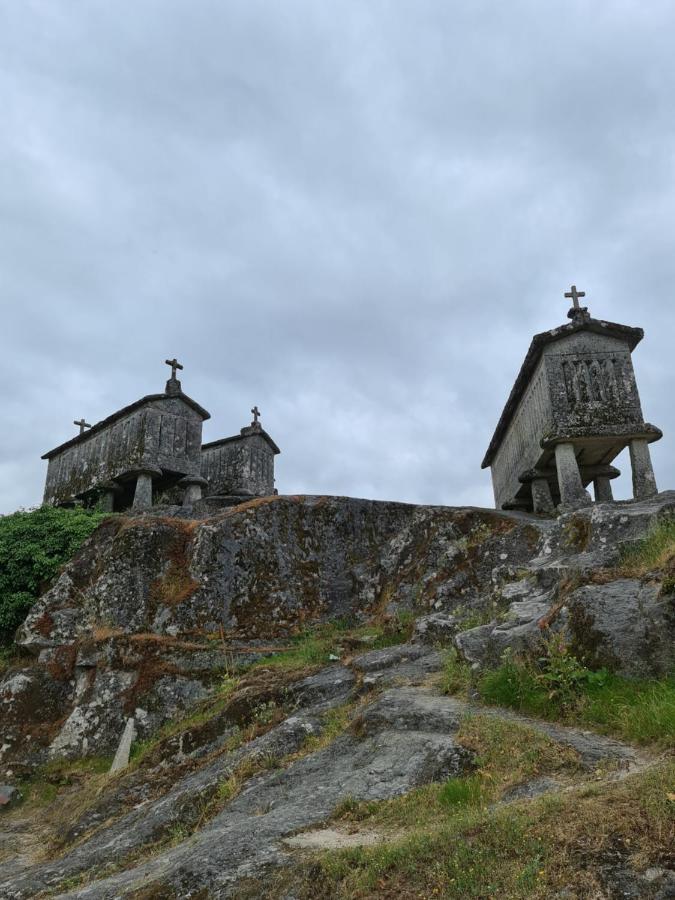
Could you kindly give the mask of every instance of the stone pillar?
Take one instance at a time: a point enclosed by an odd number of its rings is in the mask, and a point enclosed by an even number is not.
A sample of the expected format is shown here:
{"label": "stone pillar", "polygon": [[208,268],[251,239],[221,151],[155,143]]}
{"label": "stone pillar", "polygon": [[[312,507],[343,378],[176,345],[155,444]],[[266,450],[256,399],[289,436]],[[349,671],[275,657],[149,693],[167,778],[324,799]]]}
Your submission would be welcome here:
{"label": "stone pillar", "polygon": [[611,479],[607,476],[596,476],[594,479],[594,494],[596,502],[612,502],[614,498],[611,485]]}
{"label": "stone pillar", "polygon": [[120,490],[120,486],[115,481],[108,481],[101,484],[101,493],[98,500],[97,507],[103,512],[107,512],[111,513],[114,511],[115,497]]}
{"label": "stone pillar", "polygon": [[562,507],[577,507],[587,505],[592,502],[589,493],[584,489],[573,443],[566,442],[555,445],[555,457]]}
{"label": "stone pillar", "polygon": [[536,513],[554,513],[554,506],[549,484],[548,479],[543,478],[534,478],[531,483],[533,510]]}
{"label": "stone pillar", "polygon": [[114,502],[115,494],[112,489],[106,489],[101,495],[98,504],[99,509],[103,512],[108,512],[112,513],[114,510]]}
{"label": "stone pillar", "polygon": [[632,470],[633,493],[634,499],[642,499],[652,496],[657,493],[657,488],[653,470],[648,442],[644,439],[636,438],[631,440],[629,445]]}
{"label": "stone pillar", "polygon": [[207,480],[199,476],[186,476],[180,480],[179,484],[185,488],[182,505],[187,506],[191,505],[202,498],[202,488],[208,485]]}
{"label": "stone pillar", "polygon": [[154,470],[145,470],[138,472],[132,508],[133,510],[151,508],[153,499],[152,490],[152,477],[158,473]]}

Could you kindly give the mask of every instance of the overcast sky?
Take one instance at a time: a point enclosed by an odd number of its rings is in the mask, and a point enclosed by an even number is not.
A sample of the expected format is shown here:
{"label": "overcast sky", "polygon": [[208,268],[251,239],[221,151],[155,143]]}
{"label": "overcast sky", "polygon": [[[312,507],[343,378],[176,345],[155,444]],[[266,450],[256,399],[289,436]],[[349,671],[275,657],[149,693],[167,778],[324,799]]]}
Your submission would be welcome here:
{"label": "overcast sky", "polygon": [[277,484],[281,493],[326,493],[430,503],[492,505],[492,489],[482,458],[533,333],[567,322],[563,292],[575,281],[595,316],[645,328],[646,338],[633,355],[646,418],[666,433],[651,449],[660,488],[674,488],[675,186],[675,5],[672,0],[631,2],[431,0],[240,0],[0,0],[0,374],[0,512],[40,503],[46,466],[39,456],[75,434],[75,418],[95,422],[144,394],[162,391],[174,354],[184,363],[183,389],[213,414],[205,426],[206,441],[238,432],[257,402],[264,426],[278,443]]}

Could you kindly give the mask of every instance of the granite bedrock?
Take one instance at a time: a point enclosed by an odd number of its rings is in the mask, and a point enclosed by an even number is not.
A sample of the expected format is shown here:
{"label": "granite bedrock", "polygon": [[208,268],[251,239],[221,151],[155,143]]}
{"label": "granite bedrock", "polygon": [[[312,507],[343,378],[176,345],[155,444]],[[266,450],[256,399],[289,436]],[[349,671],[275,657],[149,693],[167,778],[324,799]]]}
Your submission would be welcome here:
{"label": "granite bedrock", "polygon": [[[169,514],[106,519],[34,607],[16,638],[29,655],[0,682],[1,773],[24,774],[52,758],[114,753],[127,718],[133,715],[141,739],[208,695],[229,664],[266,655],[303,629],[331,620],[369,621],[406,611],[423,618],[417,632],[452,641],[475,667],[494,665],[506,648],[531,649],[554,627],[594,662],[633,676],[665,674],[674,664],[675,611],[657,578],[627,579],[610,575],[623,545],[641,539],[660,518],[675,512],[675,491],[638,502],[597,504],[550,520],[523,513],[470,508],[431,507],[333,497],[276,497],[253,501],[198,520]],[[569,585],[571,575],[579,584],[560,604],[561,585]],[[610,573],[604,584],[593,583],[590,575],[600,570]]]}

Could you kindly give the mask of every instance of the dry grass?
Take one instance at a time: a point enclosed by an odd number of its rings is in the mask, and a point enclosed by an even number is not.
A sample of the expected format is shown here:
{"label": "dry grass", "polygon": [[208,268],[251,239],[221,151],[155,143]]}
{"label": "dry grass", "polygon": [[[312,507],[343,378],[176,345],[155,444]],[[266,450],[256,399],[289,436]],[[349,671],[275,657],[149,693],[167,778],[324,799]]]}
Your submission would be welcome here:
{"label": "dry grass", "polygon": [[[603,865],[621,863],[642,870],[650,866],[672,866],[674,862],[675,833],[672,794],[675,764],[671,759],[618,783],[604,783],[531,801],[521,801],[496,809],[474,800],[444,807],[433,799],[443,792],[436,785],[383,804],[370,804],[376,810],[367,822],[397,823],[399,830],[386,832],[390,840],[378,846],[317,854],[311,860],[280,874],[264,896],[277,899],[291,894],[302,900],[365,900],[369,898],[448,898],[452,900],[499,898],[503,900],[545,900],[562,892],[577,900],[607,896],[599,876]],[[377,806],[399,811],[395,817],[377,812]],[[241,897],[255,896],[242,891]]]}

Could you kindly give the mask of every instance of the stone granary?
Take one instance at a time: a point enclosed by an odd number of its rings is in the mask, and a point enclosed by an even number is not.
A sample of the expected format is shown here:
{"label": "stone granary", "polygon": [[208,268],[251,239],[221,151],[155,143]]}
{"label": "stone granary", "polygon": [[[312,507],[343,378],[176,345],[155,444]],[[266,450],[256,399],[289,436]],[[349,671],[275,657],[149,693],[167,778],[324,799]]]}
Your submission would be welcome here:
{"label": "stone granary", "polygon": [[79,426],[79,434],[44,455],[49,462],[43,503],[56,506],[71,505],[79,502],[113,511],[147,508],[160,501],[194,503],[203,497],[254,497],[274,494],[274,457],[280,450],[260,425],[257,405],[253,410],[254,420],[237,435],[202,445],[202,424],[211,414],[183,392],[175,371],[184,368],[174,359],[166,362],[173,368],[164,393],[146,396],[92,426],[82,419],[73,423]]}
{"label": "stone granary", "polygon": [[594,319],[578,300],[586,295],[574,286],[565,294],[574,304],[568,313],[571,323],[534,336],[481,466],[490,467],[497,509],[520,509],[538,512],[551,512],[557,504],[567,509],[592,502],[586,488],[592,481],[596,501],[612,500],[611,480],[621,473],[610,464],[626,446],[630,451],[634,498],[645,498],[657,492],[648,444],[662,437],[661,430],[644,421],[630,354],[645,334],[641,329]]}

